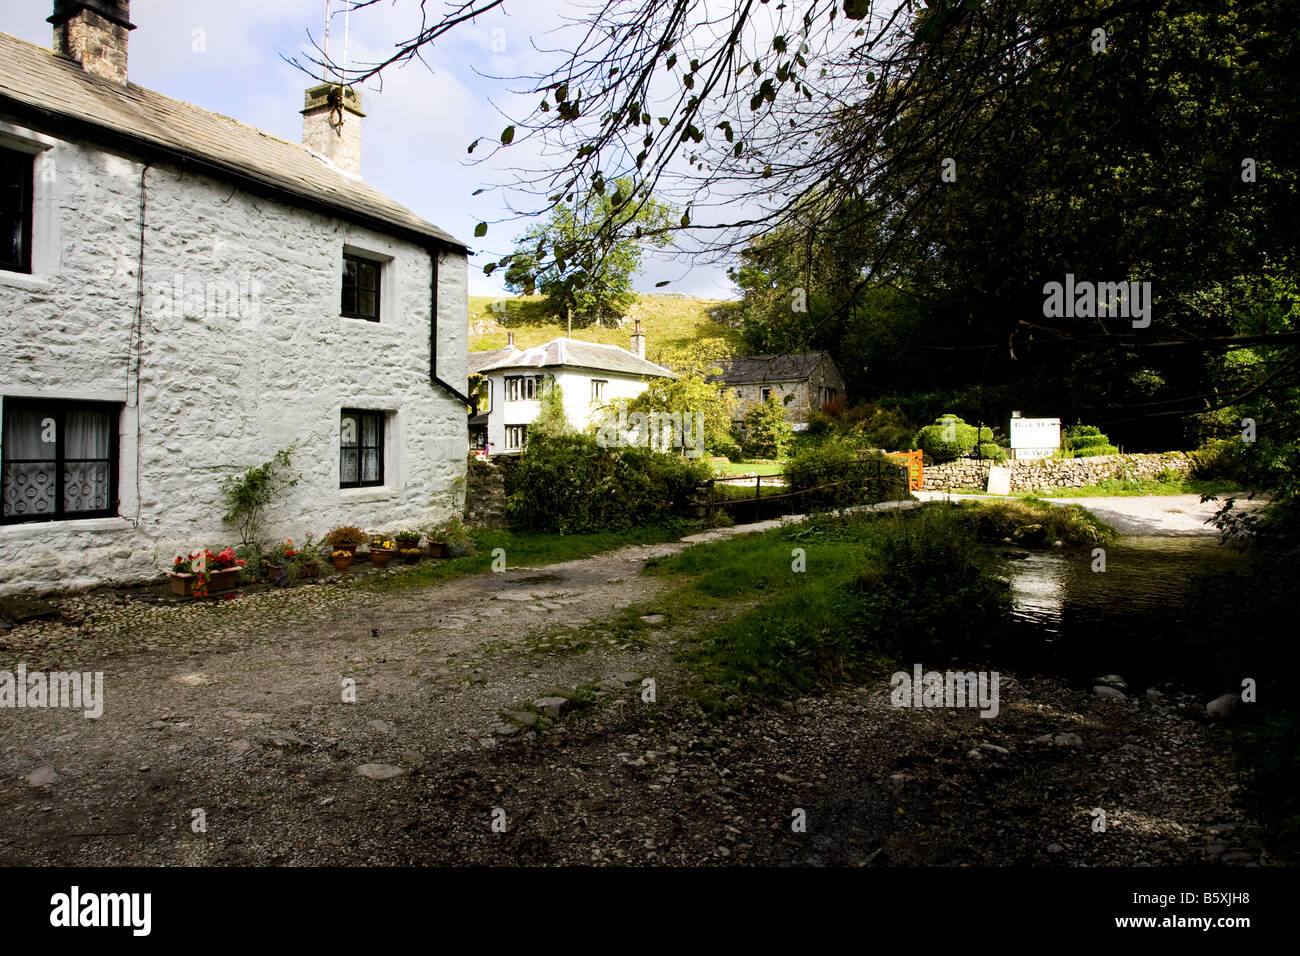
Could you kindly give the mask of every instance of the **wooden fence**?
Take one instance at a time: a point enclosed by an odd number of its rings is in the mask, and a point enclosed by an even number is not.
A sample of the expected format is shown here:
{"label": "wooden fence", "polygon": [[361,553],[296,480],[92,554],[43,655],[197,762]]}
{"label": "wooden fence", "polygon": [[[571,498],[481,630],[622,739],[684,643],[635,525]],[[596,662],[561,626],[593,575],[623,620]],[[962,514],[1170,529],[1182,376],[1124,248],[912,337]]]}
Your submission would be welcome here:
{"label": "wooden fence", "polygon": [[[761,490],[764,476],[755,476],[753,480],[753,494],[736,494],[742,489],[748,490],[749,478],[743,479],[716,477],[706,481],[697,489],[703,499],[704,515],[711,523],[719,510],[725,511],[736,522],[758,521],[783,515],[889,500],[895,491],[901,491],[902,479],[896,468],[881,469],[882,462],[878,459],[874,462],[862,462],[858,472],[838,480],[799,490]],[[717,489],[719,485],[735,491],[719,494]],[[912,480],[909,470],[908,483]]]}

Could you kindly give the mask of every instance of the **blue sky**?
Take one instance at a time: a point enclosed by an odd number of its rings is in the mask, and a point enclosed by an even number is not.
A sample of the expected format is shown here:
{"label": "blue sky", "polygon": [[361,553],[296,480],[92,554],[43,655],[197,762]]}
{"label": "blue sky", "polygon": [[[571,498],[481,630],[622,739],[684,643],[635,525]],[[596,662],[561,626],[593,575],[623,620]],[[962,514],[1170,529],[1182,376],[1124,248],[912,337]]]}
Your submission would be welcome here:
{"label": "blue sky", "polygon": [[[466,166],[466,146],[478,136],[496,137],[508,122],[503,113],[524,105],[510,93],[511,83],[489,78],[537,71],[543,59],[534,46],[555,47],[554,31],[577,9],[558,0],[507,1],[505,8],[464,27],[426,54],[427,67],[417,62],[391,71],[364,90],[363,178],[411,209],[485,253],[471,259],[470,293],[484,295],[500,292],[500,280],[482,276],[481,265],[508,251],[513,237],[527,227],[528,221],[495,223],[484,240],[473,239],[474,224],[511,217],[504,193],[493,190],[472,197],[477,188],[511,179],[505,160],[528,162],[514,150],[503,150],[491,165]],[[320,40],[326,18],[324,0],[132,0],[129,69],[132,82],[231,117],[293,142],[300,141],[302,96],[312,79],[283,60],[310,49],[307,31]],[[348,52],[353,63],[381,58],[393,43],[412,35],[418,27],[419,0],[392,0],[351,16]],[[660,280],[672,280],[663,290],[720,298],[735,294],[722,266],[648,256],[635,287],[648,292]],[[0,31],[49,47],[52,40],[52,0],[5,0],[0,6]],[[330,52],[341,59],[342,2],[335,0]]]}

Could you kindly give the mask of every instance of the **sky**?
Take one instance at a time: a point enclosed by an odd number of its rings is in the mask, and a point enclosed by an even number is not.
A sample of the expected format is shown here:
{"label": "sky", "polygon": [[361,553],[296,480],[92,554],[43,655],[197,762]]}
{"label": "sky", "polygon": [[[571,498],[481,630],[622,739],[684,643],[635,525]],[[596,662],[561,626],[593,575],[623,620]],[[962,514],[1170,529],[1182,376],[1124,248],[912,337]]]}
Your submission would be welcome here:
{"label": "sky", "polygon": [[[485,278],[480,267],[510,250],[511,240],[531,224],[509,209],[509,196],[495,188],[474,197],[475,190],[511,179],[507,161],[527,163],[531,156],[503,149],[490,164],[470,165],[466,147],[479,136],[494,138],[527,108],[504,78],[537,71],[546,58],[537,50],[556,47],[556,31],[576,8],[559,0],[507,0],[503,8],[462,26],[426,53],[425,60],[390,70],[364,88],[363,179],[471,246],[470,295],[500,294],[500,275]],[[292,142],[301,142],[303,94],[314,80],[285,59],[311,52],[311,38],[322,41],[327,0],[132,0],[129,69],[131,82],[238,120]],[[394,44],[418,30],[419,0],[388,0],[349,17],[348,52],[352,64],[381,59]],[[635,289],[727,298],[736,295],[722,265],[647,255]],[[0,0],[0,31],[50,47],[52,0]],[[341,0],[334,0],[329,51],[340,60],[344,27]],[[474,226],[481,221],[492,223],[487,238],[474,239]],[[666,280],[671,284],[656,291],[655,283]]]}

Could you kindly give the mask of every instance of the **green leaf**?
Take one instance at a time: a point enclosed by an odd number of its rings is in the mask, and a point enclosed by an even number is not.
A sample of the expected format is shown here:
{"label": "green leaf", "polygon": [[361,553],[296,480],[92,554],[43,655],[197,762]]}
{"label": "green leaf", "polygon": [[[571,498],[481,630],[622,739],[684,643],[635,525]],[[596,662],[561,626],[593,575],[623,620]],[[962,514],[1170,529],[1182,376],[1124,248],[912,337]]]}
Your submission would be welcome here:
{"label": "green leaf", "polygon": [[474,228],[474,237],[482,237],[486,235],[488,228],[487,222],[481,222]]}
{"label": "green leaf", "polygon": [[469,146],[467,152],[472,154],[480,139],[475,139]]}
{"label": "green leaf", "polygon": [[513,140],[515,131],[515,127],[513,125],[505,128],[502,133],[500,139],[502,146],[509,145]]}
{"label": "green leaf", "polygon": [[655,288],[663,287],[670,284],[670,280],[665,280],[655,283]]}

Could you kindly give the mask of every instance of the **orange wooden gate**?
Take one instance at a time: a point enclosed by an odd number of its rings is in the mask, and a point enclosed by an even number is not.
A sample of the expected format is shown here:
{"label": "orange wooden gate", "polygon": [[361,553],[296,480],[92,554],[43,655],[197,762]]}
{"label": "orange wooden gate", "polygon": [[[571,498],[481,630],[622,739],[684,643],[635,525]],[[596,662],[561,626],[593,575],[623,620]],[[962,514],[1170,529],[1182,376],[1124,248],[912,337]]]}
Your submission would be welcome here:
{"label": "orange wooden gate", "polygon": [[909,480],[909,491],[920,490],[923,486],[923,468],[922,453],[919,449],[905,452],[886,453],[887,457],[903,461],[908,468]]}

